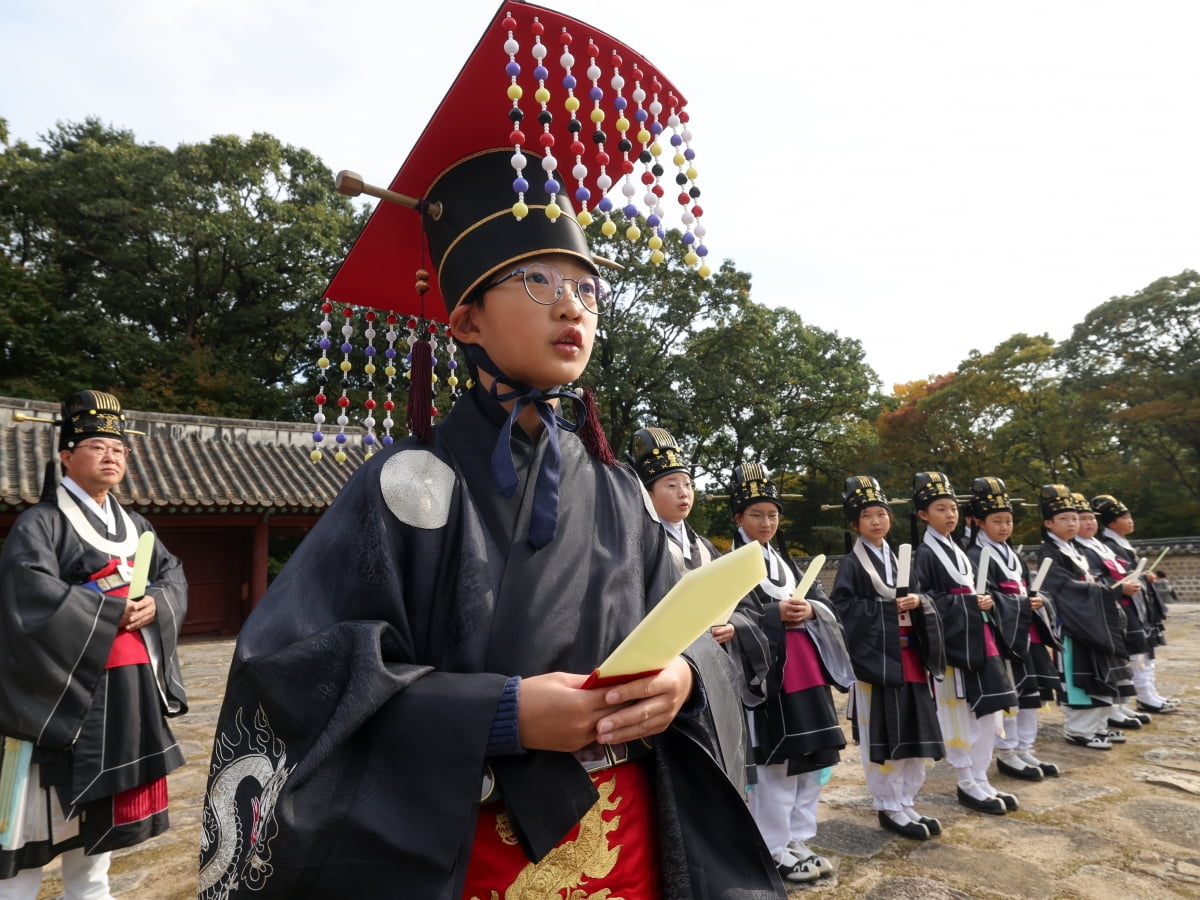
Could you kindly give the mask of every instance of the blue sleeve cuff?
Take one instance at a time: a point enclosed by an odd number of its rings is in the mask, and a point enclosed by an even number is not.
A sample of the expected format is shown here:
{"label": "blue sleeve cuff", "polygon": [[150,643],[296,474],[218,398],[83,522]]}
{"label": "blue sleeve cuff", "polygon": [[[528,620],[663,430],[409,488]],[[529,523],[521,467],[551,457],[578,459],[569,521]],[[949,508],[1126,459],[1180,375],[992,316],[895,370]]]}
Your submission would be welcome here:
{"label": "blue sleeve cuff", "polygon": [[693,672],[693,689],[691,694],[677,713],[675,718],[688,719],[695,719],[708,708],[707,696],[700,676],[696,668],[691,661],[685,658]]}
{"label": "blue sleeve cuff", "polygon": [[487,756],[492,757],[516,754],[525,752],[519,741],[518,711],[518,702],[519,688],[521,680],[520,676],[513,676],[506,680],[488,737]]}

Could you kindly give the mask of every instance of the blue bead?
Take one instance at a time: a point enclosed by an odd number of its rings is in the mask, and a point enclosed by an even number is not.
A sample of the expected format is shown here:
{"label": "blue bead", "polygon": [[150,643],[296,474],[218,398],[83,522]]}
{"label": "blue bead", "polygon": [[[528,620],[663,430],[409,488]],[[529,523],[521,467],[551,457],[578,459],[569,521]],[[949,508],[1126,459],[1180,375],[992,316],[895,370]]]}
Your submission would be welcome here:
{"label": "blue bead", "polygon": [[510,77],[516,77],[520,75],[521,67],[519,63],[515,61],[510,61],[506,66],[506,74]]}
{"label": "blue bead", "polygon": [[684,244],[691,245],[695,240],[695,236],[690,232],[685,232],[682,236],[681,240]]}
{"label": "blue bead", "polygon": [[575,191],[575,198],[578,202],[583,203],[590,199],[590,190],[585,187],[581,186]]}
{"label": "blue bead", "polygon": [[562,82],[563,87],[568,90],[573,90],[577,85],[577,79],[572,75],[567,75],[563,77]]}
{"label": "blue bead", "polygon": [[347,440],[347,436],[343,433],[338,433],[335,437],[335,441],[339,444],[345,444]]}
{"label": "blue bead", "polygon": [[677,134],[672,134],[670,141],[671,145],[676,147],[681,146],[683,142],[681,136]]}
{"label": "blue bead", "polygon": [[451,371],[457,369],[458,365],[457,361],[453,359],[448,361],[447,366]]}
{"label": "blue bead", "polygon": [[386,435],[381,442],[386,446],[390,446],[394,443],[394,438],[390,435]]}
{"label": "blue bead", "polygon": [[708,249],[705,245],[701,244],[696,247],[697,254],[702,257],[706,257],[708,254]]}
{"label": "blue bead", "polygon": [[653,228],[657,228],[661,223],[661,219],[658,215],[651,213],[647,218],[647,223],[649,227]]}
{"label": "blue bead", "polygon": [[628,204],[622,209],[623,213],[627,218],[632,219],[636,218],[638,213],[637,207],[632,204]]}
{"label": "blue bead", "polygon": [[589,89],[589,99],[593,101],[600,101],[603,97],[603,91],[598,86],[594,86]]}
{"label": "blue bead", "polygon": [[353,346],[348,342],[346,342],[341,345],[341,351],[347,354],[353,351]]}
{"label": "blue bead", "polygon": [[375,443],[375,436],[371,434],[366,434],[363,439],[364,443],[369,446],[373,446]]}
{"label": "blue bead", "polygon": [[363,349],[365,353],[369,357],[376,355],[377,350],[374,346],[369,345]]}
{"label": "blue bead", "polygon": [[603,212],[610,212],[613,208],[613,204],[610,198],[606,197],[602,197],[598,204],[598,208]]}
{"label": "blue bead", "polygon": [[513,182],[513,190],[518,193],[523,193],[529,191],[529,182],[523,177],[517,177]]}
{"label": "blue bead", "polygon": [[622,96],[617,96],[613,102],[614,108],[620,111],[624,111],[627,107],[628,103],[627,99]]}
{"label": "blue bead", "polygon": [[318,345],[321,350],[327,351],[331,346],[331,341],[328,339],[322,339]]}
{"label": "blue bead", "polygon": [[650,132],[655,136],[660,135],[664,129],[663,125],[659,122],[652,122],[649,128]]}
{"label": "blue bead", "polygon": [[561,188],[559,182],[553,179],[548,179],[545,183],[545,189],[547,193],[553,195],[558,193]]}
{"label": "blue bead", "polygon": [[639,108],[634,114],[634,119],[640,123],[644,123],[648,120],[649,116],[648,112],[644,109]]}
{"label": "blue bead", "polygon": [[314,442],[319,443],[324,440],[324,435],[319,431],[313,433],[312,438]]}
{"label": "blue bead", "polygon": [[385,356],[390,360],[394,360],[397,355],[397,351],[393,348],[389,347],[385,352]]}
{"label": "blue bead", "polygon": [[684,151],[684,157],[690,161],[694,160],[695,154],[695,150],[689,148]]}
{"label": "blue bead", "polygon": [[541,65],[537,65],[533,71],[533,76],[535,80],[542,81],[546,80],[549,76],[547,68]]}

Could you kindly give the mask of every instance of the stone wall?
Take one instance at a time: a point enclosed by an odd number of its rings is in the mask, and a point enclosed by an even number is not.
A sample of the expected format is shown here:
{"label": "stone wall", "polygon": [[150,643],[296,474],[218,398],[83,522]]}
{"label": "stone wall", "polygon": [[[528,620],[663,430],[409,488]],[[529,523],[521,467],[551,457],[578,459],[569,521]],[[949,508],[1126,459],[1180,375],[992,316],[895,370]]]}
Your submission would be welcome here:
{"label": "stone wall", "polygon": [[[1135,540],[1130,541],[1140,555],[1147,558],[1147,565],[1152,565],[1165,548],[1168,552],[1157,565],[1157,569],[1165,572],[1179,602],[1200,603],[1200,537]],[[842,556],[829,556],[824,564],[820,578],[827,591],[831,590],[838,565]],[[1032,569],[1036,563],[1036,557],[1025,551],[1026,559]],[[808,559],[801,559],[802,567],[807,564]]]}

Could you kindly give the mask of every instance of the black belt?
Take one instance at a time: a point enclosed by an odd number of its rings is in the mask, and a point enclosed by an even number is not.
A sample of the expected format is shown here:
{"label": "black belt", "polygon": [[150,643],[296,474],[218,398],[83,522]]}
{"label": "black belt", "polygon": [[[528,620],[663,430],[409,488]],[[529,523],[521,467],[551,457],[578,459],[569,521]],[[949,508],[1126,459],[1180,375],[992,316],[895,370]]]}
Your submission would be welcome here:
{"label": "black belt", "polygon": [[[598,772],[646,757],[653,752],[653,745],[644,740],[604,745],[594,742],[572,754],[588,774]],[[495,783],[491,765],[484,771],[481,793],[481,804],[494,799]]]}

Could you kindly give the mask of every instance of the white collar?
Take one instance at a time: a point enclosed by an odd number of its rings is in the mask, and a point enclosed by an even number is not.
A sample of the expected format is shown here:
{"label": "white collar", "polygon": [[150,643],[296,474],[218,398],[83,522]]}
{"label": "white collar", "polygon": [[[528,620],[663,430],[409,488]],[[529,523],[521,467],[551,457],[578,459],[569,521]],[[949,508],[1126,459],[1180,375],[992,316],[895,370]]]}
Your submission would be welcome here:
{"label": "white collar", "polygon": [[75,498],[79,499],[86,508],[97,516],[106,526],[107,535],[116,535],[116,519],[113,509],[115,503],[110,501],[110,496],[106,494],[104,506],[100,504],[69,476],[64,476],[61,483]]}
{"label": "white collar", "polygon": [[1103,534],[1110,537],[1117,545],[1127,550],[1132,552],[1134,548],[1126,537],[1115,532],[1109,527],[1105,527]]}

